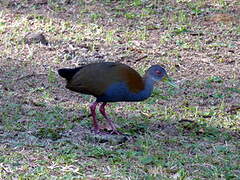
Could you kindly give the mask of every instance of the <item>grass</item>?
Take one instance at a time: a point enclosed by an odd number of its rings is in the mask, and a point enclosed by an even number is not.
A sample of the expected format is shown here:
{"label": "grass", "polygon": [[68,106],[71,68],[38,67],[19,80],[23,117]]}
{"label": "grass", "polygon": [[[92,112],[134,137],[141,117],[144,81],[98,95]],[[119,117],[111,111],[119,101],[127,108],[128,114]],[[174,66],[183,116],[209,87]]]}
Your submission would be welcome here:
{"label": "grass", "polygon": [[[236,9],[238,1],[178,1],[174,3],[167,1],[123,1],[51,1],[44,4],[27,1],[5,1],[0,10],[0,32],[1,36],[0,51],[0,179],[140,179],[238,179],[240,175],[240,142],[240,104],[239,57],[240,51],[237,43],[239,34],[239,14]],[[57,69],[63,67],[72,67],[97,61],[117,61],[130,65],[143,75],[145,70],[152,64],[160,64],[165,66],[170,76],[174,79],[181,89],[174,89],[164,84],[157,84],[152,95],[147,101],[135,103],[113,103],[107,107],[107,111],[122,132],[126,134],[126,140],[116,136],[96,137],[91,131],[91,117],[89,117],[89,103],[95,101],[92,97],[71,92],[65,89],[64,81],[56,74]],[[40,44],[24,44],[23,39],[28,32],[43,32],[49,42],[48,46]],[[102,123],[105,121],[98,112],[98,117]]]}

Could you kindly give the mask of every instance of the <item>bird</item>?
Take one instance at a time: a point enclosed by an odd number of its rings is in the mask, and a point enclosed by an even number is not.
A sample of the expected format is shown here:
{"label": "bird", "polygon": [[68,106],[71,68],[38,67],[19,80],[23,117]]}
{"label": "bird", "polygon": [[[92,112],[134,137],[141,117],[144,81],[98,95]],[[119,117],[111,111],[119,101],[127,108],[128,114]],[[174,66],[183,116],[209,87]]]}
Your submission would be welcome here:
{"label": "bird", "polygon": [[117,129],[114,123],[108,116],[105,110],[105,106],[109,103],[114,102],[133,102],[142,101],[150,97],[152,93],[154,84],[159,81],[164,81],[169,83],[170,85],[175,86],[175,85],[169,78],[166,71],[162,66],[158,65],[154,65],[149,68],[145,73],[143,77],[136,71],[128,65],[116,62],[102,62],[98,63],[93,63],[74,68],[63,68],[58,70],[58,74],[62,77],[66,79],[66,88],[72,91],[84,94],[92,95],[92,96],[96,97],[96,101],[91,104],[90,108],[93,124],[93,129],[96,134],[101,133],[100,127],[97,120],[96,115],[96,109],[98,104],[100,103],[99,111],[103,116],[106,120],[112,129],[111,134],[121,134]]}

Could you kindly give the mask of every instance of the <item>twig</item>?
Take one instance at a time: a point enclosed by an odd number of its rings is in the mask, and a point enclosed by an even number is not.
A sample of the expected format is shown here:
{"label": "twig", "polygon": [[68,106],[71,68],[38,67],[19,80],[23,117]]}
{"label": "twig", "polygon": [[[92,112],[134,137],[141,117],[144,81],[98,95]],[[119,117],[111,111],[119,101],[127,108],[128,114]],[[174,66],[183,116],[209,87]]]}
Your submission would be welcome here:
{"label": "twig", "polygon": [[15,78],[14,81],[18,81],[24,79],[25,78],[29,78],[33,76],[44,75],[48,75],[44,73],[37,74],[33,72],[34,73],[30,74],[24,75],[18,78]]}
{"label": "twig", "polygon": [[183,119],[179,120],[179,123],[186,122],[194,123],[194,121],[192,120],[186,119]]}
{"label": "twig", "polygon": [[135,62],[137,62],[149,56],[145,55],[135,60]]}

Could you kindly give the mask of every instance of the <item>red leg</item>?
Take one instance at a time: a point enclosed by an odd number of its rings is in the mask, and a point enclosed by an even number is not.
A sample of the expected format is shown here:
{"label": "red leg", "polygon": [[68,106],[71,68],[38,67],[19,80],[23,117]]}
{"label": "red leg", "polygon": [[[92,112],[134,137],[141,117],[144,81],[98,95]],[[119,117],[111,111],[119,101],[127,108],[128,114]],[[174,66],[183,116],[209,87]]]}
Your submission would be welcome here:
{"label": "red leg", "polygon": [[99,133],[99,127],[96,117],[96,107],[98,104],[98,102],[94,102],[94,103],[90,105],[91,114],[93,119],[93,125],[94,131],[95,133]]}
{"label": "red leg", "polygon": [[107,103],[105,101],[104,104],[103,102],[99,108],[99,110],[104,117],[107,121],[112,129],[112,133],[115,133],[119,135],[120,134],[122,134],[116,130],[116,127],[110,118],[108,118],[106,112],[105,111],[105,107]]}

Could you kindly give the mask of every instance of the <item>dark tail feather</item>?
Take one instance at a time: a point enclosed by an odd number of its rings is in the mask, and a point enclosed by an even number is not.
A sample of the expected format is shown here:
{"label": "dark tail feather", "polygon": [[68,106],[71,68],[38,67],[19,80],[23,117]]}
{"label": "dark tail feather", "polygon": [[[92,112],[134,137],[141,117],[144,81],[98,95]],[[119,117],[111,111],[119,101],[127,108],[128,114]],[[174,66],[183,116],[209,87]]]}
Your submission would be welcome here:
{"label": "dark tail feather", "polygon": [[69,69],[71,68],[66,68],[60,69],[58,70],[58,74],[62,77],[68,80],[71,80],[74,75],[79,71],[80,68],[81,70],[81,67],[77,67],[79,68]]}

